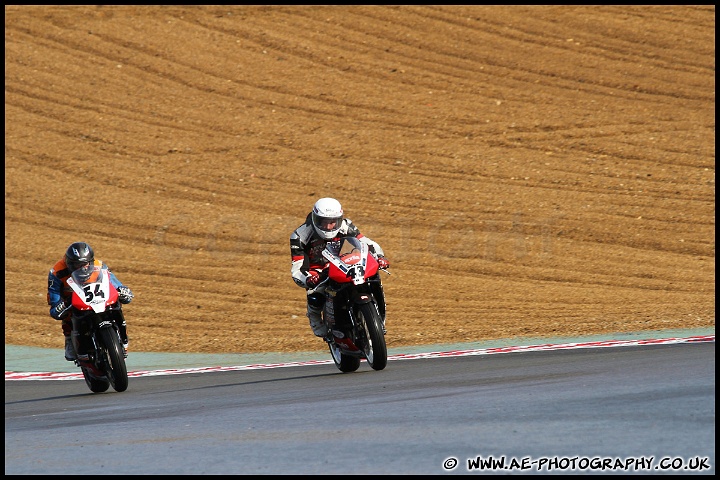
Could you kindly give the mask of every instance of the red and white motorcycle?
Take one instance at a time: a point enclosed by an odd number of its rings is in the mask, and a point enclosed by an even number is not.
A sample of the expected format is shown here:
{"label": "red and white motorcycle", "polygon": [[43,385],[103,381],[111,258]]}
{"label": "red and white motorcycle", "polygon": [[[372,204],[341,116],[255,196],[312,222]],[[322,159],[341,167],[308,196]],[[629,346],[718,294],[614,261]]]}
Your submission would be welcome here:
{"label": "red and white motorcycle", "polygon": [[121,340],[120,329],[124,322],[116,288],[112,285],[108,271],[98,266],[91,265],[87,267],[76,270],[67,281],[72,290],[72,306],[73,340],[76,352],[81,343],[90,358],[86,361],[75,360],[75,364],[81,368],[86,382],[91,391],[96,393],[105,392],[111,386],[118,392],[124,392],[128,387],[128,377],[123,346]]}
{"label": "red and white motorcycle", "polygon": [[325,279],[319,285],[323,285],[326,300],[322,316],[328,327],[328,332],[324,340],[328,343],[331,355],[338,369],[344,372],[352,372],[358,370],[361,359],[365,359],[373,370],[383,370],[387,364],[387,349],[384,335],[385,303],[378,263],[374,256],[370,254],[368,245],[353,237],[343,237],[337,245],[328,245],[322,253],[329,263],[324,273]]}

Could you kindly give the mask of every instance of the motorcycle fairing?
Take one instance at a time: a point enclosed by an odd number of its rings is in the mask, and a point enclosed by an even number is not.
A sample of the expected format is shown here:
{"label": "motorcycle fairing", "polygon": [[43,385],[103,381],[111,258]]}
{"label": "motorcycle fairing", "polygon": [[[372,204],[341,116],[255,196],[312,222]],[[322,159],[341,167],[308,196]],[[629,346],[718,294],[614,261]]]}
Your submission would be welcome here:
{"label": "motorcycle fairing", "polygon": [[329,267],[329,278],[339,283],[347,283],[351,281],[356,285],[366,283],[367,279],[377,273],[378,267],[378,263],[372,255],[369,255],[369,246],[354,237],[344,237],[341,241],[337,254],[327,248],[321,253],[335,268]]}
{"label": "motorcycle fairing", "polygon": [[118,295],[117,291],[110,281],[110,277],[105,270],[98,266],[95,266],[92,275],[84,279],[78,273],[78,271],[74,272],[67,282],[74,292],[72,299],[72,306],[79,310],[92,310],[97,313],[105,311],[106,307],[118,301]]}

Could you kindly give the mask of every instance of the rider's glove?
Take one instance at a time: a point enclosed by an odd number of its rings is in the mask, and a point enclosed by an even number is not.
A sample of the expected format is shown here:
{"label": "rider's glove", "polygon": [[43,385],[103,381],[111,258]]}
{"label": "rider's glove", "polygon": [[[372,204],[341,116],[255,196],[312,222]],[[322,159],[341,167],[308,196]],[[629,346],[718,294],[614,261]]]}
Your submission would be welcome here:
{"label": "rider's glove", "polygon": [[313,270],[310,270],[307,275],[305,283],[308,288],[312,288],[316,286],[320,281],[320,275],[317,271]]}
{"label": "rider's glove", "polygon": [[66,305],[64,301],[61,301],[52,308],[50,309],[50,315],[57,320],[62,320],[62,318],[67,312],[71,307],[71,305]]}
{"label": "rider's glove", "polygon": [[129,288],[125,286],[122,286],[117,289],[120,303],[125,304],[127,304],[131,302],[131,301],[134,297],[134,295]]}
{"label": "rider's glove", "polygon": [[377,259],[379,266],[380,269],[386,269],[389,267],[389,263],[387,259],[384,257],[381,256],[377,258]]}

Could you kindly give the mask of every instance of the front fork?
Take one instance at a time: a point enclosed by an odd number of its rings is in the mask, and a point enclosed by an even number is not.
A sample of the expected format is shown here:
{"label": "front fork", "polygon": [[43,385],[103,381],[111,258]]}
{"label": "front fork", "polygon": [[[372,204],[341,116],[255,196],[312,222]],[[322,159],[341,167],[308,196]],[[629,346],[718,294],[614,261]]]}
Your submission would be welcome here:
{"label": "front fork", "polygon": [[[97,320],[90,318],[84,318],[74,314],[72,317],[72,329],[71,336],[74,348],[77,354],[84,354],[88,354],[88,343],[92,342],[91,348],[94,352],[98,352],[98,346],[90,332],[90,327],[89,323]],[[113,322],[117,329],[118,334],[122,343],[127,345],[128,341],[126,322],[121,308],[119,307],[107,311],[107,314]]]}
{"label": "front fork", "polygon": [[121,308],[118,304],[118,307],[111,310],[113,317],[115,323],[117,327],[121,342],[124,344],[128,343],[127,331],[126,322]]}
{"label": "front fork", "polygon": [[[386,333],[385,321],[386,317],[386,308],[383,288],[378,273],[376,281],[371,280],[367,283],[368,289],[363,291],[358,291],[354,292],[353,300],[355,304],[367,303],[371,303],[379,315],[381,323],[382,332],[384,336]],[[351,311],[351,320],[354,327],[356,323],[353,313]]]}

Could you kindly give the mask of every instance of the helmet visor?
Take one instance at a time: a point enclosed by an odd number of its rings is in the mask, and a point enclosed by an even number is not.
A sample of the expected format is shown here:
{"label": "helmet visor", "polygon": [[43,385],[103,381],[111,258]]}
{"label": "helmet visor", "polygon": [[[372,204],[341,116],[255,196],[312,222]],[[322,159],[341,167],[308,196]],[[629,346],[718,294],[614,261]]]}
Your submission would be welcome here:
{"label": "helmet visor", "polygon": [[313,222],[316,227],[321,230],[327,232],[331,232],[339,229],[342,221],[342,216],[336,217],[323,217],[313,214]]}
{"label": "helmet visor", "polygon": [[78,261],[71,261],[67,262],[67,265],[71,273],[77,270],[81,269],[85,269],[89,268],[92,269],[93,263],[94,262],[90,262],[81,260],[76,260]]}

